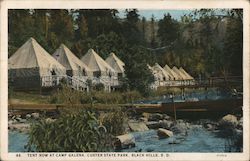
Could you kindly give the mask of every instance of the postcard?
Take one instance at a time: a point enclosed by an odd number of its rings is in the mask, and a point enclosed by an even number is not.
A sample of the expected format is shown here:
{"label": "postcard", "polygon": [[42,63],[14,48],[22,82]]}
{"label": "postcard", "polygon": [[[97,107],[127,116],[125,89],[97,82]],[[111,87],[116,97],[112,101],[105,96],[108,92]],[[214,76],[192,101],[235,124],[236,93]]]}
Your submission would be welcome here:
{"label": "postcard", "polygon": [[50,1],[14,0],[10,1],[1,1],[1,76],[1,102],[1,160],[137,160],[249,160],[249,35],[249,2],[245,1],[146,1],[70,1],[66,0]]}

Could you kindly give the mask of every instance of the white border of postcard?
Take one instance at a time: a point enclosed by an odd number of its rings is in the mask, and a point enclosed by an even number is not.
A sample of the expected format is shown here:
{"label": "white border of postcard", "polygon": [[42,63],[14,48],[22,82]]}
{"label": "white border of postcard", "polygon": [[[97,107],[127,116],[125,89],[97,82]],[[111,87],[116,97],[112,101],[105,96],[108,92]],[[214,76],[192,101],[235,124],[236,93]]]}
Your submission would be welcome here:
{"label": "white border of postcard", "polygon": [[[216,0],[202,1],[192,0],[194,1],[186,0],[160,1],[152,0],[142,1],[138,0],[132,1],[113,0],[103,1],[58,0],[47,1],[45,0],[2,0],[0,3],[1,8],[0,27],[1,31],[0,33],[1,37],[0,56],[0,67],[1,71],[0,76],[0,90],[1,124],[1,156],[0,160],[229,160],[233,161],[240,160],[249,160],[249,103],[249,91],[250,93],[249,84],[249,65],[250,61],[249,56],[249,48],[250,44],[249,37],[250,37],[249,30],[249,18],[250,14],[249,9],[249,2],[241,0]],[[243,142],[243,153],[119,153],[115,152],[111,153],[8,153],[8,113],[7,109],[8,105],[8,93],[7,95],[8,87],[7,83],[8,61],[8,18],[7,13],[8,9],[24,9],[24,8],[28,9],[32,8],[41,9],[78,9],[91,8],[95,9],[100,8],[127,8],[150,9],[183,9],[216,8],[243,8],[243,13],[244,17],[243,23],[244,27],[243,46],[244,46],[243,53],[243,84],[244,88],[243,93],[244,93],[243,100]],[[142,154],[141,156],[137,156],[136,154]]]}

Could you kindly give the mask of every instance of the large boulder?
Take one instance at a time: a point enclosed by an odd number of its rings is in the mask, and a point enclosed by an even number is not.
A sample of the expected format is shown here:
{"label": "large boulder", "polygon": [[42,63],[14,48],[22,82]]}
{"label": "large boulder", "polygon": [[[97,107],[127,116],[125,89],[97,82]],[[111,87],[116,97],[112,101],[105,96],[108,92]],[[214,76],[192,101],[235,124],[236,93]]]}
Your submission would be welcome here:
{"label": "large boulder", "polygon": [[167,138],[173,136],[173,132],[162,128],[160,128],[157,130],[157,134],[160,140],[161,139]]}
{"label": "large boulder", "polygon": [[162,120],[166,118],[169,119],[170,117],[165,114],[155,113],[148,113],[144,112],[143,114],[142,112],[142,116],[146,118],[147,118],[148,121],[157,121]]}
{"label": "large boulder", "polygon": [[162,128],[168,129],[173,126],[173,122],[168,120],[160,120],[158,121],[152,121],[146,122],[147,127],[151,129],[155,129]]}
{"label": "large boulder", "polygon": [[128,125],[129,127],[132,131],[137,132],[145,131],[149,130],[149,129],[145,123],[144,122],[130,121],[129,120]]}
{"label": "large boulder", "polygon": [[219,123],[220,127],[225,126],[236,126],[238,123],[237,117],[233,115],[229,114],[225,116],[219,121]]}
{"label": "large boulder", "polygon": [[150,114],[148,120],[149,121],[158,121],[164,119],[164,115],[159,113],[152,113],[154,114]]}
{"label": "large boulder", "polygon": [[186,134],[189,127],[189,124],[183,123],[180,123],[176,124],[169,129],[174,132],[176,134],[184,134],[185,135]]}
{"label": "large boulder", "polygon": [[146,124],[148,128],[153,129],[157,129],[162,127],[162,123],[157,121],[148,121]]}
{"label": "large boulder", "polygon": [[116,150],[125,149],[132,148],[130,147],[135,147],[135,139],[133,135],[131,134],[124,134],[126,135],[122,135],[116,136],[116,141],[115,139],[114,145]]}
{"label": "large boulder", "polygon": [[160,123],[162,128],[169,129],[175,124],[171,121],[167,120],[160,120],[159,123]]}

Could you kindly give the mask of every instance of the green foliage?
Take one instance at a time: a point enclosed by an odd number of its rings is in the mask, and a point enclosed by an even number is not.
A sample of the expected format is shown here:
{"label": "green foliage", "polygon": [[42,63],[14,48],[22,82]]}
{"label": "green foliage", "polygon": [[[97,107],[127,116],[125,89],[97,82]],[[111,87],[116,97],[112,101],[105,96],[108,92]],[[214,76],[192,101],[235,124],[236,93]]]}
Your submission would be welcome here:
{"label": "green foliage", "polygon": [[146,96],[149,94],[150,90],[149,86],[154,80],[152,73],[149,70],[147,66],[148,55],[146,50],[138,47],[134,47],[130,49],[130,55],[126,58],[131,61],[127,61],[125,68],[125,73],[128,79],[128,83],[131,90],[138,90],[142,95]]}
{"label": "green foliage", "polygon": [[104,85],[101,83],[94,85],[93,89],[99,91],[103,91],[104,89]]}
{"label": "green foliage", "polygon": [[159,21],[158,25],[159,27],[158,34],[157,34],[161,41],[161,45],[171,45],[174,41],[178,39],[179,30],[179,26],[178,22],[171,18],[171,14],[170,16],[169,12],[166,16],[165,14],[163,19]]}
{"label": "green foliage", "polygon": [[122,99],[123,99],[122,103],[131,103],[139,99],[142,99],[143,97],[139,92],[134,90],[135,91],[131,91],[123,92],[122,95]]}
{"label": "green foliage", "polygon": [[54,92],[49,98],[49,103],[58,104],[65,104],[71,106],[75,104],[103,103],[104,104],[115,104],[130,103],[138,99],[141,99],[142,97],[140,93],[136,91],[127,91],[121,92],[117,91],[109,93],[106,92],[102,90],[93,90],[90,92],[83,92],[77,91],[72,89],[66,85],[62,85],[62,88],[59,89]]}
{"label": "green foliage", "polygon": [[128,120],[128,116],[127,116],[126,112],[124,112],[120,109],[116,109],[116,110],[106,113],[103,114],[100,118],[101,123],[104,125],[109,133],[115,136],[124,134],[126,131],[126,125]]}
{"label": "green foliage", "polygon": [[26,147],[30,152],[32,148],[39,152],[104,152],[112,150],[111,139],[112,138],[106,131],[106,127],[99,125],[99,121],[96,118],[95,114],[89,111],[84,110],[80,110],[75,113],[67,113],[62,115],[55,121],[49,121],[43,119],[32,125],[29,134],[29,141]]}
{"label": "green foliage", "polygon": [[81,100],[82,92],[74,90],[75,89],[72,89],[65,84],[60,85],[63,86],[55,92],[54,92],[50,98],[50,103],[62,103],[68,105],[80,104],[81,102]]}
{"label": "green foliage", "polygon": [[[96,10],[90,9],[78,10],[42,10],[38,9],[24,10],[16,10],[10,9],[8,12],[9,43],[8,48],[10,57],[29,37],[34,37],[48,52],[53,53],[60,43],[66,44],[78,57],[82,57],[86,53],[89,48],[92,48],[105,59],[110,52],[115,52],[119,58],[125,62],[127,69],[127,83],[130,88],[124,87],[125,90],[139,90],[143,95],[147,95],[150,89],[144,88],[150,81],[150,77],[147,71],[145,64],[151,64],[157,62],[162,65],[168,64],[171,66],[181,66],[195,77],[200,75],[209,76],[220,76],[228,74],[237,75],[242,75],[243,31],[243,22],[242,24],[243,13],[242,9],[206,9],[194,10],[190,15],[184,15],[180,21],[173,19],[170,14],[165,15],[162,19],[156,21],[152,15],[151,20],[141,19],[138,10],[134,9],[129,9],[125,10],[125,18],[119,18],[117,9],[100,9]],[[133,79],[132,75],[138,77]],[[131,70],[139,70],[134,72]],[[157,37],[153,36],[157,34]]]}

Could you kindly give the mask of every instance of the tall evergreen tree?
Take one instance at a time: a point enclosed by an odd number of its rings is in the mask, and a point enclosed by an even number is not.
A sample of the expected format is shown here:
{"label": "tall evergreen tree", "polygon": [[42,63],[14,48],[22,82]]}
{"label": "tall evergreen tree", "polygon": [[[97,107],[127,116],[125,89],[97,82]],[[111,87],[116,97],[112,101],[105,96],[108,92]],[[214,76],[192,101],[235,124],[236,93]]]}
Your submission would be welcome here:
{"label": "tall evergreen tree", "polygon": [[164,15],[164,18],[160,20],[158,24],[159,28],[157,34],[161,42],[161,45],[167,46],[172,44],[176,39],[177,41],[178,36],[179,28],[178,22],[176,20],[172,19],[171,15],[169,13],[166,15]]}
{"label": "tall evergreen tree", "polygon": [[150,25],[150,30],[151,32],[150,37],[150,41],[151,47],[154,47],[152,48],[156,47],[155,31],[155,19],[154,15],[152,15]]}
{"label": "tall evergreen tree", "polygon": [[72,15],[70,12],[70,10],[63,9],[57,10],[54,9],[49,11],[50,17],[50,46],[55,49],[62,43],[66,44],[69,47],[73,46],[72,45],[73,38],[74,34],[74,30],[73,19]]}

